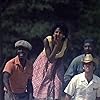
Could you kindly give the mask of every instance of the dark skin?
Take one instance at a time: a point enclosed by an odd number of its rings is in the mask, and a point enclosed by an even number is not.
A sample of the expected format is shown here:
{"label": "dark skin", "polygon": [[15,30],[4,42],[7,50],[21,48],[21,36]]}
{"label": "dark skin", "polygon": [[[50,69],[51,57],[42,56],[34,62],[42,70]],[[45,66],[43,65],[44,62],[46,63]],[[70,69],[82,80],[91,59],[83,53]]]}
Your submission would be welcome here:
{"label": "dark skin", "polygon": [[61,50],[63,42],[62,40],[64,36],[62,30],[61,32],[60,28],[56,28],[56,30],[55,30],[53,35],[52,48],[53,46],[52,50],[50,49],[48,40],[45,38],[44,41],[44,45],[46,53],[47,56],[50,62],[51,62],[55,61],[55,57],[57,53]]}
{"label": "dark skin", "polygon": [[3,81],[8,93],[8,94],[10,97],[11,98],[14,100],[14,96],[11,89],[9,81],[9,79],[11,76],[11,74],[7,72],[4,72],[3,75]]}
{"label": "dark skin", "polygon": [[26,64],[26,62],[28,55],[28,51],[29,53],[28,49],[21,47],[19,47],[17,51],[18,56],[21,64],[23,67],[24,68]]}
{"label": "dark skin", "polygon": [[[29,51],[28,49],[21,47],[20,46],[17,50],[17,54],[19,58],[20,62],[23,67],[23,69],[24,69],[28,55]],[[3,75],[3,81],[8,93],[10,97],[14,100],[14,96],[11,89],[10,85],[9,80],[12,74],[8,73],[9,72],[4,72]],[[27,89],[28,93],[32,93],[32,89],[33,91],[32,86],[31,79],[29,79],[27,85]]]}
{"label": "dark skin", "polygon": [[[55,57],[58,52],[61,51],[64,40],[62,39],[65,37],[63,33],[59,27],[57,29],[56,27],[56,31],[55,29],[53,36],[52,37],[52,49],[50,48],[49,43],[46,37],[44,40],[44,44],[46,55],[48,59],[51,63],[55,61],[57,59]],[[54,99],[57,100],[59,99]]]}

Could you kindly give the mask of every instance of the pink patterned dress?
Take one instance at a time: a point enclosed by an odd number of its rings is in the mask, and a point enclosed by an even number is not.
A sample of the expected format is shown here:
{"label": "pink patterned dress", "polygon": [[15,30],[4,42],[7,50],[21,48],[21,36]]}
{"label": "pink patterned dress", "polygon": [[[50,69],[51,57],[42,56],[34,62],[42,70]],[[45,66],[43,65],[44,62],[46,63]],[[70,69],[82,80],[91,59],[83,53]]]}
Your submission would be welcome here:
{"label": "pink patterned dress", "polygon": [[35,98],[35,100],[51,100],[60,99],[62,94],[62,85],[64,78],[63,80],[64,76],[64,67],[62,61],[62,59],[60,58],[55,61],[56,62],[51,63],[49,62],[47,56],[46,58],[46,54],[44,50],[43,50],[39,56],[38,56],[33,65],[33,75],[32,79],[33,91],[33,95]]}

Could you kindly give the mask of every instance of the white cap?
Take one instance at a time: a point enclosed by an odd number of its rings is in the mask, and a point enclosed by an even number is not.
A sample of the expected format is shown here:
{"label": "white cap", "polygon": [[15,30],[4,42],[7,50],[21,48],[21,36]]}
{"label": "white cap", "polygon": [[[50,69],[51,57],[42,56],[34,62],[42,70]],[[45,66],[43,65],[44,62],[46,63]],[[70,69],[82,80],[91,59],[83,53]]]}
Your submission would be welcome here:
{"label": "white cap", "polygon": [[16,49],[18,47],[22,47],[26,48],[30,50],[32,49],[32,45],[28,42],[24,40],[20,40],[16,42],[15,45]]}

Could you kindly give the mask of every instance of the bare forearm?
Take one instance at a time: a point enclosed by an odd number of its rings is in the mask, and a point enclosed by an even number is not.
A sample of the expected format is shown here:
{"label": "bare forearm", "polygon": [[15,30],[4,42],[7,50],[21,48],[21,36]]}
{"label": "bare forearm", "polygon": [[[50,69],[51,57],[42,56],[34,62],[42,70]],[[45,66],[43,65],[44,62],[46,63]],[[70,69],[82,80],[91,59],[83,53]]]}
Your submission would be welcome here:
{"label": "bare forearm", "polygon": [[49,59],[51,62],[55,60],[55,57],[58,51],[58,47],[59,46],[55,45],[53,50],[49,56]]}
{"label": "bare forearm", "polygon": [[58,45],[55,45],[51,51],[51,49],[47,40],[46,38],[44,41],[44,46],[47,58],[48,58],[50,62],[53,62],[55,59],[55,55],[57,54],[58,50]]}
{"label": "bare forearm", "polygon": [[6,87],[7,91],[12,92],[10,85],[8,82],[5,82],[4,85]]}
{"label": "bare forearm", "polygon": [[10,75],[9,73],[4,73],[3,76],[3,81],[5,88],[6,86],[7,91],[8,91],[12,92],[9,81]]}

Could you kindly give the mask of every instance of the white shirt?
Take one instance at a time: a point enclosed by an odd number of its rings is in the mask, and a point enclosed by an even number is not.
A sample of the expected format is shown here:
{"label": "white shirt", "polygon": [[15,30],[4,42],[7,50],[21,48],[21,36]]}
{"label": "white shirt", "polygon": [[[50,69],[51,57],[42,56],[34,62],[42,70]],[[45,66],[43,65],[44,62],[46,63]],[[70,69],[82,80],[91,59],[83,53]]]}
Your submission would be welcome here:
{"label": "white shirt", "polygon": [[83,73],[76,75],[75,75],[69,83],[67,87],[65,88],[64,92],[68,94],[73,97],[73,100],[94,100],[97,98],[95,97],[100,97],[100,78],[98,76],[94,75],[93,74],[93,79],[88,83],[85,77],[85,73],[83,71]]}

